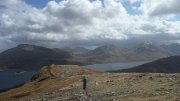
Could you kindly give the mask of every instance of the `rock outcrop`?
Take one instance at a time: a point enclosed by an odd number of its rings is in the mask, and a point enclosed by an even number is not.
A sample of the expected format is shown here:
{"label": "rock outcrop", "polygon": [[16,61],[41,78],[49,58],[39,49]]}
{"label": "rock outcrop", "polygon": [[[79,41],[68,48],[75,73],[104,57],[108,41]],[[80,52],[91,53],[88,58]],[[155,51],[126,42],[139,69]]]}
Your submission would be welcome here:
{"label": "rock outcrop", "polygon": [[95,73],[96,72],[89,69],[81,67],[77,65],[53,65],[55,64],[47,66],[42,67],[40,71],[33,76],[31,80],[33,81],[34,80],[40,80],[52,78],[62,78],[75,76],[79,76],[91,74]]}

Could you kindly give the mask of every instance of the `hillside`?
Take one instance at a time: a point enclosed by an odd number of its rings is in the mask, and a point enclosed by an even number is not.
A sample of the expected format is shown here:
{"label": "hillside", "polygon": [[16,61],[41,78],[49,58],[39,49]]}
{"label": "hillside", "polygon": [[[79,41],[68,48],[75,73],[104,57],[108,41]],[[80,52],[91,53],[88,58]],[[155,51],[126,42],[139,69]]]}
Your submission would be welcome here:
{"label": "hillside", "polygon": [[87,58],[88,56],[89,61],[100,62],[100,63],[107,62],[122,62],[139,61],[148,61],[158,59],[164,57],[170,56],[171,54],[167,51],[165,50],[161,47],[154,44],[150,44],[142,43],[143,44],[139,44],[132,47],[119,46],[113,45],[107,45],[99,47],[87,53]]}
{"label": "hillside", "polygon": [[155,61],[148,63],[135,67],[128,69],[126,69],[118,71],[116,72],[140,72],[141,74],[141,72],[145,73],[143,72],[163,73],[180,73],[180,56],[171,56],[171,57],[159,59]]}
{"label": "hillside", "polygon": [[73,58],[73,55],[70,53],[61,49],[51,49],[43,47],[32,45],[25,44],[21,44],[16,47],[5,51],[1,53],[0,54],[0,66],[1,68],[20,69],[38,69],[43,66],[45,65],[54,64],[79,64],[81,63],[71,61],[69,60]]}
{"label": "hillside", "polygon": [[[156,73],[157,74],[148,73],[101,73],[86,69],[79,66],[73,65],[49,65],[51,66],[46,66],[41,69],[37,74],[33,76],[32,80],[28,82],[22,86],[5,92],[0,93],[0,101],[85,101],[89,100],[96,101],[153,101],[179,101],[180,97],[180,74],[164,74]],[[82,83],[81,79],[83,75],[87,78],[88,82],[86,93],[82,90]]]}
{"label": "hillside", "polygon": [[162,47],[166,50],[168,51],[173,55],[179,55],[180,57],[180,44],[178,43],[172,43],[174,44],[164,45],[160,46]]}

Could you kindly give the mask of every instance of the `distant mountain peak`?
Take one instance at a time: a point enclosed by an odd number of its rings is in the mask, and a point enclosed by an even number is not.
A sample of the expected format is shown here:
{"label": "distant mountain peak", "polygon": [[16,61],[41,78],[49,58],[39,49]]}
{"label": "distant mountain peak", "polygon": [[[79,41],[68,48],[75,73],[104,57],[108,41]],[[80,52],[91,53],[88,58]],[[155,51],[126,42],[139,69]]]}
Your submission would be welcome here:
{"label": "distant mountain peak", "polygon": [[[21,44],[17,45],[17,47],[37,47],[37,46],[29,44]],[[40,47],[40,46],[39,45],[39,47]]]}
{"label": "distant mountain peak", "polygon": [[[21,44],[16,47],[27,51],[34,51],[35,50],[35,46],[27,44]],[[37,47],[37,46],[36,45],[36,47]]]}
{"label": "distant mountain peak", "polygon": [[174,43],[170,44],[162,45],[161,47],[168,51],[173,55],[178,55],[179,57],[180,53],[180,44],[178,43]]}
{"label": "distant mountain peak", "polygon": [[27,44],[18,44],[20,45],[16,45],[18,46],[14,48],[19,49],[27,51],[38,51],[36,50],[43,51],[44,50],[49,51],[53,51],[51,49],[44,47],[35,45]]}
{"label": "distant mountain peak", "polygon": [[71,54],[67,52],[62,50],[56,51],[55,51],[52,49],[39,46],[32,45],[26,44],[21,44],[16,47],[9,49],[5,51],[0,54],[0,67],[6,68],[10,68],[29,69],[38,69],[43,66],[45,65],[54,64],[76,64],[76,62],[73,62],[69,59],[72,59],[72,55]]}

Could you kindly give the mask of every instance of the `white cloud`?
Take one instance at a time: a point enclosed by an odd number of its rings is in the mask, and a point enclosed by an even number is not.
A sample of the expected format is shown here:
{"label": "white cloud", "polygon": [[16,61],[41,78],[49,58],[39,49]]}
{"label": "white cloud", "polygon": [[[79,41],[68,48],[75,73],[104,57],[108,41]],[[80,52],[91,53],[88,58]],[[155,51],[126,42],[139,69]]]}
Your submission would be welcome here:
{"label": "white cloud", "polygon": [[149,15],[152,16],[166,15],[171,14],[180,14],[180,8],[179,3],[180,5],[180,0],[142,0],[142,3],[140,8],[144,13]]}
{"label": "white cloud", "polygon": [[4,14],[2,14],[1,18],[5,20],[2,21],[2,24],[5,24],[3,25],[9,27],[15,24],[13,19],[10,19],[8,15]]}
{"label": "white cloud", "polygon": [[[98,0],[93,1],[85,0],[67,0],[59,2],[53,1],[49,1],[45,7],[41,9],[38,9],[25,3],[24,1],[20,0],[2,0],[5,2],[0,2],[0,38],[5,39],[2,43],[6,44],[5,40],[8,40],[9,43],[31,43],[35,44],[54,43],[59,44],[57,43],[65,44],[63,43],[78,44],[86,44],[90,45],[93,43],[102,41],[102,42],[106,41],[108,42],[121,40],[125,40],[136,37],[153,35],[154,36],[158,35],[165,36],[172,36],[177,39],[180,35],[180,29],[177,27],[180,26],[180,21],[168,21],[166,17],[150,17],[146,15],[151,15],[155,16],[174,13],[173,14],[177,15],[178,10],[170,10],[165,13],[160,10],[156,10],[160,7],[164,7],[170,9],[166,7],[161,5],[166,5],[166,2],[162,2],[165,0],[142,0],[142,3],[139,9],[144,12],[143,14],[135,15],[130,15],[122,3],[124,0],[104,0],[103,4],[102,1]],[[140,0],[129,0],[130,3],[140,2]],[[170,4],[174,4],[175,0],[171,0]]]}

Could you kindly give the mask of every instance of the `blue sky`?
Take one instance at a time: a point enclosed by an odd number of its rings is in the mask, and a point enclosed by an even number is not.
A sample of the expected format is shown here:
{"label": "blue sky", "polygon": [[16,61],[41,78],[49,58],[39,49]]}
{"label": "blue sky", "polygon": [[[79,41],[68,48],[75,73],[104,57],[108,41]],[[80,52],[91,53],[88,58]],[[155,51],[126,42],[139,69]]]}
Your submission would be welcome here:
{"label": "blue sky", "polygon": [[49,0],[25,0],[25,2],[33,6],[38,8],[42,8],[46,6],[47,2],[51,1]]}
{"label": "blue sky", "polygon": [[25,2],[37,8],[42,8],[46,6],[49,1],[54,1],[59,2],[63,0],[24,0]]}
{"label": "blue sky", "polygon": [[137,2],[133,4],[129,3],[131,2],[125,1],[123,4],[123,5],[126,9],[128,13],[133,15],[134,14],[140,14],[142,13],[138,10],[134,10],[133,7],[137,7],[138,8],[139,7],[141,2]]}
{"label": "blue sky", "polygon": [[[63,0],[24,0],[26,3],[40,9],[46,6],[49,1],[54,1],[59,2]],[[123,5],[126,9],[128,13],[133,15],[134,14],[140,14],[142,13],[138,10],[133,10],[132,6],[133,7],[139,7],[141,2],[137,2],[133,4],[132,5],[129,1],[128,3],[128,0],[126,0],[122,3]],[[93,1],[95,0],[90,0]]]}

